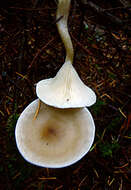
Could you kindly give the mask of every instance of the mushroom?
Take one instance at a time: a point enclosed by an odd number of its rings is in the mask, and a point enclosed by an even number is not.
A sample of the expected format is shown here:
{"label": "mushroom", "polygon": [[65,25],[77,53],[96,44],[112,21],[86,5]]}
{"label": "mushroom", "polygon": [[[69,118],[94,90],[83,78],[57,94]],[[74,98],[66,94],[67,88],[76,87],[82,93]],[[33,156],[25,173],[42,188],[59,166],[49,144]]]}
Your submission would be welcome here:
{"label": "mushroom", "polygon": [[[59,0],[57,12],[57,18],[62,17],[60,21],[57,25],[58,29],[66,49],[66,57],[65,62],[54,78],[43,80],[37,83],[36,89],[36,93],[39,99],[35,100],[27,106],[20,116],[17,122],[15,132],[15,137],[17,146],[22,156],[29,162],[38,166],[52,168],[59,168],[68,166],[76,162],[82,158],[89,150],[94,140],[95,132],[95,125],[91,114],[85,106],[89,106],[95,103],[96,99],[96,96],[94,92],[82,82],[77,73],[72,65],[73,57],[73,48],[71,40],[68,32],[67,25],[67,21],[70,3],[70,0]],[[59,109],[64,108],[66,109]]]}
{"label": "mushroom", "polygon": [[19,118],[16,125],[15,133],[16,143],[19,151],[24,158],[27,161],[38,166],[52,168],[59,168],[68,166],[76,162],[82,158],[89,150],[93,142],[95,133],[95,127],[93,119],[90,113],[87,108],[63,109],[54,108],[42,103],[41,104],[38,116],[35,120],[33,118],[35,114],[35,111],[38,105],[38,98],[36,100],[29,104],[22,113]]}
{"label": "mushroom", "polygon": [[59,0],[56,17],[57,19],[61,18],[57,25],[58,30],[65,47],[66,51],[66,57],[65,62],[58,72],[54,78],[51,78],[39,81],[36,85],[36,93],[40,100],[48,105],[60,108],[75,108],[89,106],[93,105],[96,101],[96,96],[94,92],[82,82],[72,64],[73,60],[74,52],[73,47],[70,36],[68,30],[67,23],[69,11],[70,3],[71,0]]}
{"label": "mushroom", "polygon": [[96,96],[94,92],[82,82],[77,73],[70,62],[65,62],[63,66],[60,69],[55,77],[48,79],[39,81],[36,86],[36,91],[37,95],[41,101],[51,106],[57,107],[60,108],[76,108],[81,107],[90,106],[96,102]]}

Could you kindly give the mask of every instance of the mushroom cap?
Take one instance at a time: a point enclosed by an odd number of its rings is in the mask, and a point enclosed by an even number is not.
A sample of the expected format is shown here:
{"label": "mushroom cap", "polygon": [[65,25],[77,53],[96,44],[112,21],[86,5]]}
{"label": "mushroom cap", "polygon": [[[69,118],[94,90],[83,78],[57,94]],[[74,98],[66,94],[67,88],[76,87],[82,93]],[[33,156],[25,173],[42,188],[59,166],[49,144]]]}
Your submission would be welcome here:
{"label": "mushroom cap", "polygon": [[35,120],[33,119],[38,105],[38,99],[28,105],[22,113],[19,118],[16,125],[15,131],[15,135],[17,147],[19,151],[26,161],[27,161],[38,166],[50,168],[59,168],[68,166],[76,162],[82,158],[89,150],[94,140],[95,131],[95,127],[93,119],[90,113],[87,108],[67,109],[59,109],[48,106],[42,102],[40,108],[37,118]]}
{"label": "mushroom cap", "polygon": [[65,62],[58,72],[54,78],[47,79],[39,81],[36,86],[36,93],[40,100],[48,105],[60,108],[76,108],[89,106],[93,105],[96,101],[96,96],[93,90],[85,85],[80,78],[77,73],[73,66],[70,62]]}

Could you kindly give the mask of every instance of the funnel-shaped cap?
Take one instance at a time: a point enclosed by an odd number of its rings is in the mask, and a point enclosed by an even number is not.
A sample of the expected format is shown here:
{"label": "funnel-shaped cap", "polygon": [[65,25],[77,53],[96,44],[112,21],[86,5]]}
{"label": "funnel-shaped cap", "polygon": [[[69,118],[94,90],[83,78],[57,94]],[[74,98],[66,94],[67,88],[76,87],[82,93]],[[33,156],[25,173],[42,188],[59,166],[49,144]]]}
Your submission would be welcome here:
{"label": "funnel-shaped cap", "polygon": [[60,69],[57,74],[54,78],[47,79],[39,81],[36,86],[36,91],[37,95],[41,101],[51,106],[57,107],[60,108],[72,108],[90,106],[96,102],[96,96],[93,90],[86,86],[81,80],[78,75],[76,71],[70,62],[65,62],[63,66]]}
{"label": "funnel-shaped cap", "polygon": [[86,108],[72,109],[59,109],[48,106],[42,102],[40,108],[37,118],[35,120],[33,119],[38,105],[38,99],[29,104],[26,108],[22,113],[18,119],[15,131],[16,143],[19,150],[22,155],[27,161],[31,163],[42,167],[55,168],[59,168],[68,166],[74,163],[82,158],[89,150],[93,142],[95,133],[95,127],[93,119],[90,113]]}

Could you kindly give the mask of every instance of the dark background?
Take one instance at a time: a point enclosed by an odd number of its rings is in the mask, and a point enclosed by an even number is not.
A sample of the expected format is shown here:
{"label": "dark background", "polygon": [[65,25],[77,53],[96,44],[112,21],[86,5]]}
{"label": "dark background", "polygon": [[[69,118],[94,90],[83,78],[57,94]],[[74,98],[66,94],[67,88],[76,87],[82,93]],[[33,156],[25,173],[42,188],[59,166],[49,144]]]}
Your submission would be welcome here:
{"label": "dark background", "polygon": [[57,6],[57,1],[39,0],[15,0],[9,1],[5,0],[0,2],[0,190],[31,190],[35,189],[42,190],[50,189],[83,190],[127,190],[131,189],[129,175],[131,174],[130,165],[131,148],[130,144],[131,134],[130,124],[131,120],[131,112],[130,99],[131,101],[130,86],[131,82],[130,77],[130,55],[131,45],[130,34],[131,26],[130,17],[131,5],[129,0],[99,0],[95,1],[77,0],[72,0],[69,21],[69,28],[75,52],[74,62],[74,66],[84,83],[93,89],[97,95],[97,100],[96,104],[89,108],[94,118],[96,127],[96,134],[94,143],[90,151],[85,157],[75,164],[69,167],[60,169],[47,169],[34,166],[26,162],[19,153],[16,147],[14,135],[15,125],[20,114],[27,105],[36,98],[35,85],[39,80],[46,78],[54,77],[57,72],[64,62],[65,54],[64,47],[57,31],[55,15]]}

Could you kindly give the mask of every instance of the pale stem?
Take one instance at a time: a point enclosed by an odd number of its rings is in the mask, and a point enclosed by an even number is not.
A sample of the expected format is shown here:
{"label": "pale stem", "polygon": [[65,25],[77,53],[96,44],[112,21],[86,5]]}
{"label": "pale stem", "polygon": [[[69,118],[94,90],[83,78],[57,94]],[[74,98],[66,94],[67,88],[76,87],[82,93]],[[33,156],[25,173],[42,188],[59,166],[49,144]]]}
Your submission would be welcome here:
{"label": "pale stem", "polygon": [[66,51],[66,58],[65,62],[69,62],[73,63],[73,59],[74,53],[72,42],[70,37],[67,24],[69,12],[71,0],[58,0],[58,5],[57,9],[56,18],[57,19],[61,18],[59,22],[57,22],[57,25],[58,31],[64,44]]}

